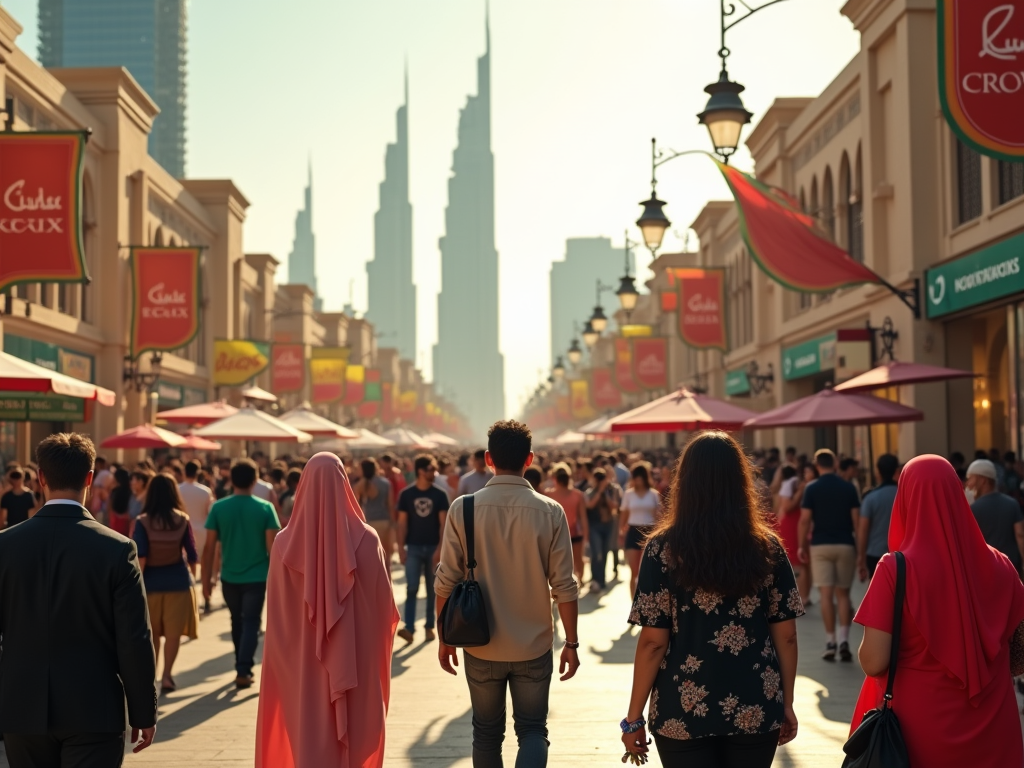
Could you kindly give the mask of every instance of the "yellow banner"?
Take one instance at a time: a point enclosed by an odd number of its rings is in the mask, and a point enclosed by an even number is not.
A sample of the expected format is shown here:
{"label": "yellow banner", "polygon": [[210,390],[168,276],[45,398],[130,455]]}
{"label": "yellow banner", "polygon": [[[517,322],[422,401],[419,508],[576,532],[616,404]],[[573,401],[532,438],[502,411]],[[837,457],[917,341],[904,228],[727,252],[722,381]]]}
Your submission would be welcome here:
{"label": "yellow banner", "polygon": [[653,335],[653,327],[649,325],[623,325],[620,332],[622,337],[626,338],[637,337],[648,337]]}
{"label": "yellow banner", "polygon": [[309,362],[311,385],[311,400],[313,404],[332,403],[340,400],[344,392],[344,382],[346,370],[346,363],[344,359],[321,358],[312,358]]}
{"label": "yellow banner", "polygon": [[341,360],[347,363],[350,353],[350,349],[346,347],[311,347],[311,359],[324,359]]}
{"label": "yellow banner", "polygon": [[418,405],[418,392],[415,390],[409,390],[400,392],[398,400],[398,409],[399,415],[405,418],[409,417],[415,414],[416,409]]}
{"label": "yellow banner", "polygon": [[571,391],[571,414],[573,419],[590,419],[595,418],[596,414],[591,405],[589,390],[589,381],[584,379],[570,381]]}
{"label": "yellow banner", "polygon": [[247,340],[219,340],[215,340],[213,382],[215,386],[237,386],[247,383],[268,367],[270,360],[270,345],[266,342]]}

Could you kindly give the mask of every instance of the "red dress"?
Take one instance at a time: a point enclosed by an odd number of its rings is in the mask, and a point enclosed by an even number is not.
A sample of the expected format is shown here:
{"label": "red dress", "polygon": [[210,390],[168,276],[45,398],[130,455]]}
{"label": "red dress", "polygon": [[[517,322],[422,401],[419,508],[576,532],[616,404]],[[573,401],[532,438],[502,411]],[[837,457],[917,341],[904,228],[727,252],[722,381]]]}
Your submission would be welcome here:
{"label": "red dress", "polygon": [[786,553],[791,564],[796,568],[800,568],[802,564],[799,559],[798,552],[800,544],[798,540],[798,535],[800,515],[800,508],[795,508],[784,514],[779,524],[779,529],[785,548]]}

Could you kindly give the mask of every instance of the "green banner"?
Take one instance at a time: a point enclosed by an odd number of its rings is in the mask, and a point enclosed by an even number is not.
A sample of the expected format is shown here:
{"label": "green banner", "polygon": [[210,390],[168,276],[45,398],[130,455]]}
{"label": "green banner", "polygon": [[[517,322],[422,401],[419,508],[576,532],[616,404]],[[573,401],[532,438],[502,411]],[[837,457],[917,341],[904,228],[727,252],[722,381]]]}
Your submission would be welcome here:
{"label": "green banner", "polygon": [[782,367],[784,379],[789,380],[797,379],[834,369],[835,363],[836,333],[828,334],[788,348],[784,348],[782,352]]}
{"label": "green banner", "polygon": [[1024,273],[1021,262],[1024,258],[1024,233],[948,263],[926,271],[927,296],[927,318],[935,318],[1024,291]]}
{"label": "green banner", "polygon": [[726,372],[725,391],[726,396],[733,396],[746,395],[750,393],[750,384],[747,373],[745,369],[740,369]]}
{"label": "green banner", "polygon": [[84,400],[69,397],[25,395],[21,393],[0,393],[0,421],[76,422],[85,421]]}
{"label": "green banner", "polygon": [[3,350],[7,353],[50,370],[62,373],[84,381],[94,382],[95,368],[94,356],[45,342],[9,334],[5,334],[3,340]]}

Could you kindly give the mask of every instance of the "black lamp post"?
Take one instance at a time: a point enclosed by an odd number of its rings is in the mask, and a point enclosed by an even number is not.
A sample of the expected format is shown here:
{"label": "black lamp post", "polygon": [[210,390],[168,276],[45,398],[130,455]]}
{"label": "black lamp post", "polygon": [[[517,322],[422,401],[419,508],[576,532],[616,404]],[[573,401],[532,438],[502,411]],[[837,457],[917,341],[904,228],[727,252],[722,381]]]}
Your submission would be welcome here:
{"label": "black lamp post", "polygon": [[620,284],[616,294],[619,300],[621,308],[625,313],[628,320],[636,306],[639,295],[635,285],[635,280],[630,274],[630,256],[631,248],[638,244],[629,239],[627,230],[625,234],[624,255],[624,275],[620,280]]}
{"label": "black lamp post", "polygon": [[583,352],[580,346],[578,337],[579,333],[579,327],[575,320],[573,324],[574,330],[574,336],[568,349],[566,355],[570,363],[574,368],[578,366],[581,361],[583,356]]}
{"label": "black lamp post", "polygon": [[552,375],[555,381],[559,382],[564,378],[566,371],[562,356],[559,356],[556,360],[555,364],[552,369]]}
{"label": "black lamp post", "polygon": [[152,352],[150,356],[150,371],[146,373],[140,372],[139,361],[128,355],[124,356],[123,375],[123,381],[128,382],[139,392],[150,389],[159,379],[162,366],[162,352]]}
{"label": "black lamp post", "polygon": [[584,342],[589,349],[596,344],[600,337],[600,334],[594,329],[590,320],[588,320],[585,325],[582,334]]}
{"label": "black lamp post", "polygon": [[601,297],[604,292],[613,291],[615,287],[606,285],[599,279],[596,280],[596,287],[597,303],[589,321],[592,329],[600,335],[607,329],[608,319],[605,314],[601,302]]}

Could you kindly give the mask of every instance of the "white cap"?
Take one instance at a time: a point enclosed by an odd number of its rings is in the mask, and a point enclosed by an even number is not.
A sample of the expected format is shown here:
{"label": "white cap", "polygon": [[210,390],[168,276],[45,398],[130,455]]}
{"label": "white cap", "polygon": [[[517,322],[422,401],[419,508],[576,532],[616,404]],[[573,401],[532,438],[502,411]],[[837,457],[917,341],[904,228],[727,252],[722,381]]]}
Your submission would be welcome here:
{"label": "white cap", "polygon": [[977,459],[970,464],[967,470],[967,476],[974,475],[988,478],[994,481],[997,477],[996,468],[992,461],[985,459]]}

